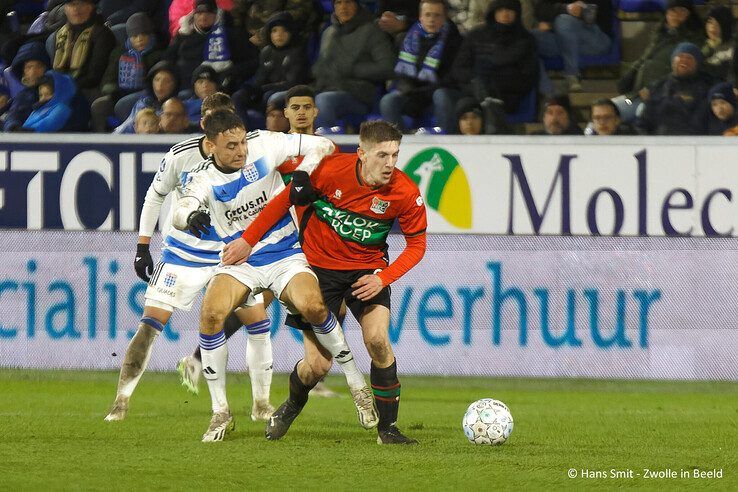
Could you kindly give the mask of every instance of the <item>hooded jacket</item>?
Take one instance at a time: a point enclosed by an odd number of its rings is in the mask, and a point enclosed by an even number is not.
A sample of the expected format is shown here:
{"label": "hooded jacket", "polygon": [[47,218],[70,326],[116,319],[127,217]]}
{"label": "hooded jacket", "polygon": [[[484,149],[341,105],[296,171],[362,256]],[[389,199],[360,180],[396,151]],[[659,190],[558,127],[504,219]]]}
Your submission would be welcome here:
{"label": "hooded jacket", "polygon": [[[7,112],[6,119],[2,129],[5,131],[12,131],[21,127],[28,118],[33,110],[33,105],[38,101],[38,94],[36,86],[27,86],[14,97],[12,103]],[[24,62],[31,60],[38,60],[44,63],[48,69],[50,66],[50,60],[43,44],[39,42],[33,42],[22,45],[18,51],[11,64],[11,70],[18,80],[22,80]]]}
{"label": "hooded jacket", "polygon": [[[707,99],[708,105],[708,129],[707,133],[710,135],[723,135],[725,131],[738,125],[738,102],[733,92],[733,84],[727,82],[723,82],[714,86],[709,90]],[[732,105],[734,112],[733,116],[727,120],[723,121],[718,119],[711,110],[711,105],[712,101],[716,96]]]}
{"label": "hooded jacket", "polygon": [[50,100],[34,109],[29,116],[23,125],[24,128],[33,130],[37,132],[44,133],[57,132],[64,128],[72,114],[71,102],[77,90],[74,81],[71,76],[53,71],[47,71],[44,77],[53,79],[53,86],[54,94]]}
{"label": "hooded jacket", "polygon": [[702,53],[704,57],[704,62],[703,69],[708,73],[714,77],[723,80],[727,80],[732,77],[731,68],[734,54],[733,39],[733,20],[732,11],[728,8],[724,6],[714,7],[708,14],[707,19],[711,18],[715,19],[720,27],[721,33],[721,43],[716,46],[711,46],[708,39],[702,47]]}
{"label": "hooded jacket", "polygon": [[[304,45],[299,38],[292,16],[287,12],[281,12],[271,17],[265,25],[263,35],[267,43],[261,50],[259,58],[259,67],[253,80],[253,85],[259,87],[263,93],[272,93],[280,91],[285,91],[295,85],[302,84],[307,81],[309,70],[308,56]],[[288,44],[280,48],[273,45],[270,36],[271,29],[278,25],[283,25],[290,33],[290,40]]]}
{"label": "hooded jacket", "polygon": [[394,64],[396,57],[392,44],[388,36],[377,27],[371,14],[364,7],[359,7],[355,16],[344,24],[339,23],[334,13],[331,18],[331,24],[324,32],[321,39],[319,56],[312,69],[317,92],[334,91],[347,91],[355,98],[369,106],[373,104],[377,85],[394,76]]}
{"label": "hooded jacket", "polygon": [[[486,18],[485,25],[477,27],[468,33],[462,44],[453,66],[452,71],[454,78],[465,91],[481,98],[472,85],[479,82],[486,90],[487,95],[502,99],[505,103],[506,112],[514,112],[522,98],[536,86],[538,74],[538,60],[533,36],[523,27],[520,14],[522,9],[518,0],[496,0],[491,3]],[[494,11],[501,8],[506,8],[516,11],[516,21],[511,25],[501,25],[494,20]]]}

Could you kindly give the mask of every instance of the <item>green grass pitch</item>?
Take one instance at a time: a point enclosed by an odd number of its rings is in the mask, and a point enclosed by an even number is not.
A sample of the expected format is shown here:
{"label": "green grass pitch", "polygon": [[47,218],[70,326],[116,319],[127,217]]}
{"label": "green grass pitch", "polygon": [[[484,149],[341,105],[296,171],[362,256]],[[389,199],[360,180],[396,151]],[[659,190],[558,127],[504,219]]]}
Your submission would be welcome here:
{"label": "green grass pitch", "polygon": [[[264,423],[252,423],[245,410],[251,399],[246,374],[229,374],[229,396],[237,427],[222,443],[204,444],[199,441],[209,422],[210,402],[204,383],[199,396],[188,395],[179,384],[175,373],[146,373],[133,399],[127,421],[107,424],[103,419],[114,396],[117,374],[112,372],[29,371],[0,369],[0,490],[324,490],[489,490],[500,488],[549,489],[608,489],[624,487],[669,490],[695,487],[738,491],[738,383],[616,381],[531,379],[403,377],[400,428],[421,441],[419,446],[394,447],[376,445],[376,432],[360,429],[341,376],[331,376],[327,383],[345,396],[337,399],[312,398],[283,441],[269,442],[263,438]],[[459,423],[470,401],[490,396],[508,403],[516,425],[509,442],[499,447],[471,445],[464,436]],[[286,375],[277,375],[272,388],[272,402],[279,405],[286,396]],[[686,473],[689,477],[646,478],[644,471]],[[693,478],[695,467],[704,472],[721,469],[722,478]],[[582,471],[605,473],[606,477],[581,478]],[[569,469],[575,469],[578,478],[568,478]],[[611,479],[613,469],[624,475]],[[625,477],[631,469],[634,478]]]}

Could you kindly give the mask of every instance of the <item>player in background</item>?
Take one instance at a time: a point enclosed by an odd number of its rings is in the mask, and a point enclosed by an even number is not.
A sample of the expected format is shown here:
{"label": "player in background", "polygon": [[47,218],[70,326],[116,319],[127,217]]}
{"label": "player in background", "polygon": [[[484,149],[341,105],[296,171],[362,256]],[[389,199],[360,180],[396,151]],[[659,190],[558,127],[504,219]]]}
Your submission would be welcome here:
{"label": "player in background", "polygon": [[[383,121],[372,121],[361,124],[357,154],[338,154],[326,157],[310,176],[298,170],[294,174],[290,187],[272,200],[240,238],[225,245],[222,259],[224,265],[240,263],[251,254],[252,248],[292,204],[310,206],[297,208],[303,251],[319,280],[324,299],[330,310],[339,318],[344,302],[360,324],[365,344],[371,359],[370,379],[379,415],[378,444],[414,444],[418,441],[404,436],[397,427],[400,393],[396,362],[388,334],[390,318],[390,284],[402,276],[422,259],[426,248],[426,209],[416,183],[396,167],[402,134],[395,126]],[[265,432],[268,439],[280,439],[307,403],[309,389],[328,372],[331,362],[307,332],[305,338],[305,358],[298,363],[290,377],[289,396],[270,419]],[[406,240],[406,247],[394,262],[389,263],[386,238],[396,219]]]}
{"label": "player in background", "polygon": [[[317,280],[300,249],[296,227],[290,214],[286,212],[255,246],[249,262],[239,266],[218,267],[206,291],[201,310],[200,335],[204,376],[211,394],[213,415],[208,429],[203,436],[203,442],[221,441],[227,432],[233,428],[233,420],[226,397],[226,369],[228,354],[223,325],[228,314],[256,293],[268,289],[294,313],[300,313],[312,326],[321,344],[338,362],[345,374],[362,425],[368,429],[378,424],[371,394],[346,342],[340,325],[323,303]],[[298,170],[310,171],[335,148],[330,141],[321,137],[256,131],[247,135],[243,124],[234,113],[226,111],[212,112],[204,118],[205,142],[210,157],[189,174],[183,196],[173,211],[173,226],[180,230],[191,229],[213,231],[227,243],[240,236],[242,232],[264,207],[269,199],[285,188],[279,170],[289,156],[306,155]],[[255,160],[251,153],[264,156]],[[300,151],[305,146],[311,147],[308,151]]]}
{"label": "player in background", "polygon": [[[289,89],[285,95],[285,108],[284,113],[289,122],[290,126],[289,133],[298,134],[314,135],[314,122],[318,114],[318,109],[315,103],[315,94],[312,88],[306,85],[296,85]],[[336,392],[332,390],[321,379],[309,393],[314,396],[330,398],[340,396]]]}
{"label": "player in background", "polygon": [[[189,310],[198,294],[212,277],[222,243],[215,236],[197,237],[190,232],[171,229],[171,218],[167,217],[161,227],[164,240],[161,262],[155,269],[149,250],[149,246],[165,197],[171,194],[175,201],[181,196],[181,188],[190,170],[207,157],[203,141],[203,136],[188,139],[173,146],[166,155],[147,192],[140,219],[138,244],[134,267],[138,276],[150,284],[146,291],[144,313],[136,333],[128,346],[120,372],[116,400],[105,421],[120,421],[126,417],[129,400],[146,368],[155,340],[175,308]],[[253,398],[251,415],[254,420],[266,420],[274,410],[269,401],[272,372],[272,350],[269,335],[269,322],[263,304],[255,301],[254,305],[228,317],[226,331],[228,337],[245,325],[248,333],[247,356]],[[230,97],[222,93],[214,93],[203,101],[201,111],[202,117],[215,110],[234,110]],[[189,376],[183,378],[183,382],[190,382],[189,389],[197,391],[197,380],[202,368],[194,362],[200,357],[198,352],[186,366],[181,360],[177,370]]]}

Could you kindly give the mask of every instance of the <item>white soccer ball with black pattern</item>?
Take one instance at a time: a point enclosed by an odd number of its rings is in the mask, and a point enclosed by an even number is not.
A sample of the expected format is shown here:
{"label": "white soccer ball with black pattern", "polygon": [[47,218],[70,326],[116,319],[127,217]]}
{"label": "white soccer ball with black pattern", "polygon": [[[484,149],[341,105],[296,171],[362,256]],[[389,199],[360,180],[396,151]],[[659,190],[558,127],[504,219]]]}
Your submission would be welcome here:
{"label": "white soccer ball with black pattern", "polygon": [[485,398],[476,401],[470,404],[463,418],[462,425],[463,430],[469,441],[475,444],[496,445],[501,445],[508,439],[513,430],[513,418],[508,408],[503,402],[490,398]]}

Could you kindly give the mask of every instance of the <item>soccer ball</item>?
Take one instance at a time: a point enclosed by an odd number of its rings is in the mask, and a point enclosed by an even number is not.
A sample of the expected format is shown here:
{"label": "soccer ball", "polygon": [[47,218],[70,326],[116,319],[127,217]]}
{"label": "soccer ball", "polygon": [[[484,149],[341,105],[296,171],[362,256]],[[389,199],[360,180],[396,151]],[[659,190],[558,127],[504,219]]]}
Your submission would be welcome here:
{"label": "soccer ball", "polygon": [[475,444],[496,445],[501,445],[508,439],[513,430],[513,418],[508,408],[503,402],[490,398],[485,398],[473,402],[468,408],[463,418],[462,425],[463,430],[469,441]]}

